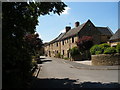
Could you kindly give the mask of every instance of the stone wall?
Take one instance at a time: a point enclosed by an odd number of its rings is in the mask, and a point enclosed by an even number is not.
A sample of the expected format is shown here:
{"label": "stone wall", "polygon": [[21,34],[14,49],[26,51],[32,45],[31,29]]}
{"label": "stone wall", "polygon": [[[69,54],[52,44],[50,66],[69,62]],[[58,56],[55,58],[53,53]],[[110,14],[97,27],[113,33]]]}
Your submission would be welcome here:
{"label": "stone wall", "polygon": [[[70,55],[68,51],[69,49],[75,47],[76,46],[76,42],[78,39],[78,37],[76,36],[74,36],[74,42],[72,44],[72,37],[64,40],[62,42],[61,40],[61,55],[63,55],[63,57],[68,57],[68,53],[70,58]],[[64,46],[62,43],[64,41]],[[63,53],[63,49],[64,51],[64,56]]]}
{"label": "stone wall", "polygon": [[114,55],[106,54],[102,54],[98,55],[92,55],[92,65],[120,65],[120,54],[112,54]]}

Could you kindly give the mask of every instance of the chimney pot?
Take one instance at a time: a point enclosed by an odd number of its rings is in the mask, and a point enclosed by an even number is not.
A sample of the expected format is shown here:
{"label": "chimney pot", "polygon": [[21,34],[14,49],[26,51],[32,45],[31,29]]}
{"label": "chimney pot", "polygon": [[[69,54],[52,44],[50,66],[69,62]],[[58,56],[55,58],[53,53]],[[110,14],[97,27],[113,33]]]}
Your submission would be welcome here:
{"label": "chimney pot", "polygon": [[70,26],[66,26],[65,29],[67,33],[71,28]]}
{"label": "chimney pot", "polygon": [[75,27],[78,27],[79,26],[79,22],[77,22],[79,21],[75,22]]}

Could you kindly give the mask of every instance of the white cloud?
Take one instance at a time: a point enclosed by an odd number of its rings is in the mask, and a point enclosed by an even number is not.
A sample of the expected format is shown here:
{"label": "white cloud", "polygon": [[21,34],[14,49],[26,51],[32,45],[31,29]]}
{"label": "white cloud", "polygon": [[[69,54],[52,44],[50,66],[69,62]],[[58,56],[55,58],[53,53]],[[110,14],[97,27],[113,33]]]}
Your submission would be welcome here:
{"label": "white cloud", "polygon": [[41,34],[39,32],[39,38],[42,38]]}
{"label": "white cloud", "polygon": [[66,7],[65,6],[65,10],[61,13],[64,14],[69,14],[68,11],[72,8]]}
{"label": "white cloud", "polygon": [[62,30],[61,30],[59,34],[62,33],[66,32],[65,31],[65,29],[64,29]]}
{"label": "white cloud", "polygon": [[41,34],[39,32],[35,32],[35,34],[38,33],[39,34],[39,38],[42,38]]}

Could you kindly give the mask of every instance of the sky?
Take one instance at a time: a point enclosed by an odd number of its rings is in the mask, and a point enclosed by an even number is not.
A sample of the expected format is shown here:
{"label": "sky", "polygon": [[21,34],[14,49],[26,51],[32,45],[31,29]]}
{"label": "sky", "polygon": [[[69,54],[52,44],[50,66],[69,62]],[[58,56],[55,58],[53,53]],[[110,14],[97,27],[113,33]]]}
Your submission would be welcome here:
{"label": "sky", "polygon": [[65,31],[65,27],[67,26],[71,26],[71,28],[74,28],[74,23],[77,21],[81,22],[79,23],[81,24],[85,22],[89,19],[90,19],[92,23],[96,26],[102,27],[106,27],[108,26],[113,32],[114,34],[117,31],[118,27],[118,2],[64,2],[67,6],[64,11],[60,16],[56,14],[47,15],[38,17],[39,23],[36,27],[36,30],[40,37],[43,41],[44,42],[48,42],[52,40],[58,36],[61,33]]}

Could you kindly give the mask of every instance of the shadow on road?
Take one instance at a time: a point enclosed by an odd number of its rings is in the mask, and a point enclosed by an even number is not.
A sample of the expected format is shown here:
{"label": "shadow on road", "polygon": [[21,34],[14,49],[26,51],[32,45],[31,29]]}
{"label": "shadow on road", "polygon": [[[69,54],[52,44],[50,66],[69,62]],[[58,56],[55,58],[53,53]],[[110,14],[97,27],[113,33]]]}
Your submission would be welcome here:
{"label": "shadow on road", "polygon": [[39,59],[37,62],[37,64],[42,64],[46,62],[51,62],[53,60],[46,60],[48,59],[43,60]]}
{"label": "shadow on road", "polygon": [[48,78],[42,79],[34,78],[34,82],[32,86],[32,88],[71,88],[73,90],[77,88],[116,88],[120,87],[120,84],[116,83],[105,83],[105,84],[98,82],[85,82],[77,84],[74,82],[77,82],[77,80],[75,80],[67,78],[62,79],[52,78]]}
{"label": "shadow on road", "polygon": [[45,58],[39,58],[42,59],[47,59]]}

